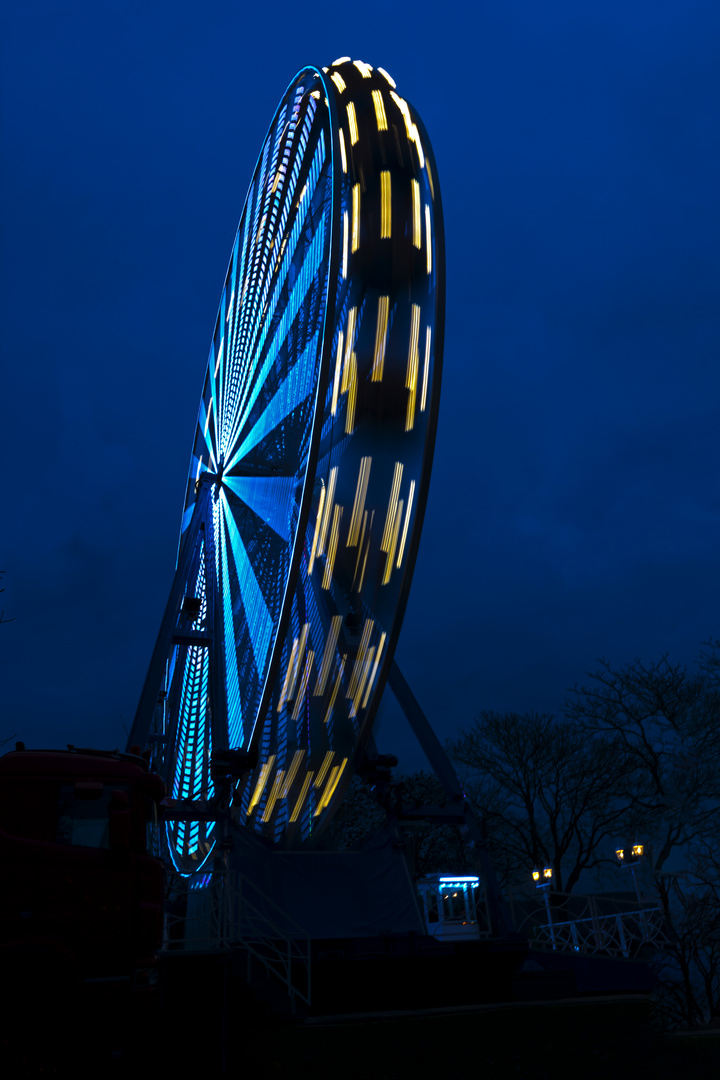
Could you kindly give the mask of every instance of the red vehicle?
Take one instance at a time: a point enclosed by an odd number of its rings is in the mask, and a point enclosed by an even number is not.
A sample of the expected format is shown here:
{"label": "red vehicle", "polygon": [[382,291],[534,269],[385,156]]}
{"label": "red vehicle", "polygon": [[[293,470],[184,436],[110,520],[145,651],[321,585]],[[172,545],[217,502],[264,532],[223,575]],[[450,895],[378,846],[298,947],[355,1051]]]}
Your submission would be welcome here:
{"label": "red vehicle", "polygon": [[116,751],[80,750],[26,750],[20,743],[17,750],[0,757],[0,853],[3,881],[0,891],[0,958],[4,984],[12,989],[17,1014],[31,1020],[42,1007],[56,1016],[82,993],[85,1001],[96,1002],[113,990],[112,1001],[153,997],[158,978],[158,949],[161,944],[165,881],[161,861],[148,853],[148,827],[157,821],[157,807],[165,792],[163,779],[150,772],[143,757]]}

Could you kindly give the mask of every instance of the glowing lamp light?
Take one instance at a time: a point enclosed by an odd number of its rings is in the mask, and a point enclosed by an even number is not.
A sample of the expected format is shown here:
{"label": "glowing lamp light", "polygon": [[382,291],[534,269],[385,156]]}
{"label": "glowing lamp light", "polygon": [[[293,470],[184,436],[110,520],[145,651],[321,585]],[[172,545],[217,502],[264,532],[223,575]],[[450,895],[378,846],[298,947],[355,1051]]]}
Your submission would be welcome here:
{"label": "glowing lamp light", "polygon": [[550,883],[553,877],[553,868],[549,866],[545,866],[542,870],[536,869],[532,871],[532,878],[538,888],[542,888]]}
{"label": "glowing lamp light", "polygon": [[615,854],[621,864],[627,865],[640,859],[644,853],[644,845],[636,843],[630,847],[616,850]]}

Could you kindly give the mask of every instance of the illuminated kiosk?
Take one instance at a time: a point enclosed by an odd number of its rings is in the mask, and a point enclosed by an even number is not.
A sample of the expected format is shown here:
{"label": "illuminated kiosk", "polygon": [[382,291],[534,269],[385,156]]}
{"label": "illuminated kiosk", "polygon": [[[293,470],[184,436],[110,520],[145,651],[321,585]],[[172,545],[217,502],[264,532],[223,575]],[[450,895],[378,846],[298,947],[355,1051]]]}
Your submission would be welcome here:
{"label": "illuminated kiosk", "polygon": [[[499,934],[508,930],[481,840],[456,775],[393,661],[414,567],[428,491],[438,411],[444,323],[444,242],[440,193],[432,150],[421,120],[384,70],[342,57],[327,68],[303,67],[287,88],[263,142],[230,257],[202,389],[184,502],[176,572],[128,744],[148,748],[169,789],[165,850],[194,893],[240,870],[304,927],[314,920],[327,933],[332,916],[317,916],[327,889],[345,873],[322,859],[312,859],[352,777],[382,766],[371,734],[379,700],[388,681],[452,802],[451,813],[476,839]],[[396,869],[395,907],[368,917],[373,897],[358,898],[355,921],[345,914],[344,929],[356,934],[374,928],[424,931],[423,919],[406,871],[398,870],[397,836],[369,857]]]}
{"label": "illuminated kiosk", "polygon": [[427,932],[439,941],[476,940],[491,933],[491,919],[487,904],[480,895],[480,878],[476,875],[458,875],[430,874],[418,879],[417,888],[421,899]]}

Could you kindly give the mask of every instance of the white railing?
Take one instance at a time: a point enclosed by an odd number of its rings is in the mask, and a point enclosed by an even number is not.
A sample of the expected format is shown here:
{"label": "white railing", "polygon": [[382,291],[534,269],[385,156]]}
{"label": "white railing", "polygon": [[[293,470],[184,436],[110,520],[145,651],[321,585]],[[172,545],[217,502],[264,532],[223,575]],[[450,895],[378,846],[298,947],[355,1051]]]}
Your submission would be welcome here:
{"label": "white railing", "polygon": [[654,945],[659,948],[667,944],[662,910],[656,906],[645,906],[611,898],[591,896],[571,896],[567,894],[551,893],[548,898],[550,906],[528,910],[530,902],[516,902],[516,924],[519,932],[528,934],[533,947],[588,954],[600,954],[617,957],[634,958],[643,946]]}
{"label": "white railing", "polygon": [[251,881],[237,872],[213,873],[205,887],[176,890],[177,901],[186,903],[184,911],[173,912],[171,903],[166,909],[163,951],[244,950],[247,954],[247,980],[250,984],[253,959],[259,961],[265,970],[285,984],[294,1014],[296,998],[311,1006],[311,944],[307,933]]}

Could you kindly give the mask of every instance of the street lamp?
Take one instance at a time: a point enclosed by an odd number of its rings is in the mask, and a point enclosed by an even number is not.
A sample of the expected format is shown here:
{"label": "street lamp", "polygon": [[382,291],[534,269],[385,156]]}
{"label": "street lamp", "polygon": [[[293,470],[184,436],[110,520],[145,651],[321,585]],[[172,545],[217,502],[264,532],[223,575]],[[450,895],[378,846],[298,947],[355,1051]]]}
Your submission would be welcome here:
{"label": "street lamp", "polygon": [[556,950],[555,932],[552,917],[552,913],[549,900],[549,887],[552,881],[553,875],[553,867],[546,866],[542,870],[534,869],[532,873],[532,877],[536,885],[536,888],[544,890],[543,894],[544,898],[553,950]]}
{"label": "street lamp", "polygon": [[644,853],[644,845],[636,843],[629,847],[617,849],[615,853],[621,868],[629,867],[631,872],[638,903],[641,903],[641,899],[636,874],[636,869],[642,858]]}

